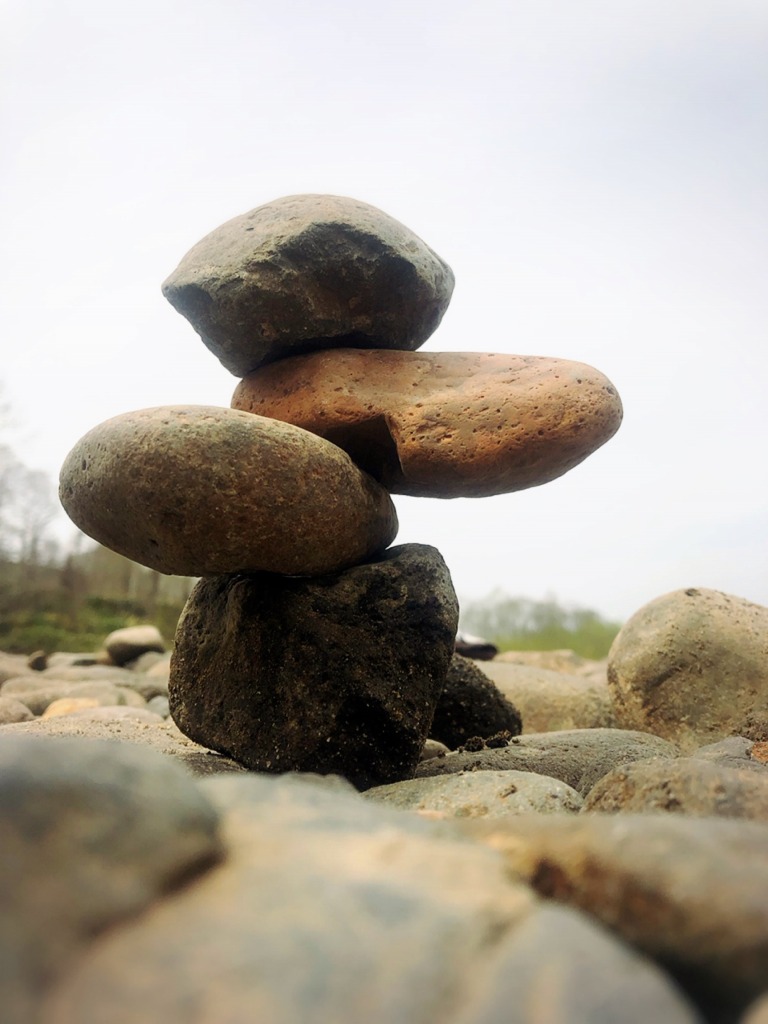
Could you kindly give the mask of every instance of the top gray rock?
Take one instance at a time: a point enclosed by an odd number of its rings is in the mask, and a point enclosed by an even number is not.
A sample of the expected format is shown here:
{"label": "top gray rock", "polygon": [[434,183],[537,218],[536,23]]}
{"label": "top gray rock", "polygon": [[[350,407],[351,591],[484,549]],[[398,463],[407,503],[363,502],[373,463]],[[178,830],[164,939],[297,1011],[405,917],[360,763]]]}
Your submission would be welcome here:
{"label": "top gray rock", "polygon": [[375,207],[350,198],[309,194],[281,198],[226,222],[195,245],[163,285],[163,293],[175,308],[189,320],[205,344],[234,375],[242,377],[267,361],[311,350],[340,346],[416,350],[438,326],[451,298],[455,278],[447,264],[410,230]]}

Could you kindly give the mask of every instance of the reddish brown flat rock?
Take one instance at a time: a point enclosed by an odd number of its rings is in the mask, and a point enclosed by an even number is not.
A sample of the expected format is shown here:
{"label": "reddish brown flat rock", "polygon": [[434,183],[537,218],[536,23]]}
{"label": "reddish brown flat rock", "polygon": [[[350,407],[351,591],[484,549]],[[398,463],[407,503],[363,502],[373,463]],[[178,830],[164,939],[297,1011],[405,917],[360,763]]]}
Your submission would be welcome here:
{"label": "reddish brown flat rock", "polygon": [[252,373],[235,388],[232,407],[289,422],[330,440],[350,454],[354,461],[394,493],[434,497],[479,497],[518,490],[548,482],[567,472],[609,439],[621,425],[622,407],[617,391],[605,376],[586,364],[551,358],[480,353],[431,353],[340,348],[288,358]]}
{"label": "reddish brown flat rock", "polygon": [[167,574],[202,576],[226,573],[266,571],[294,575],[317,575],[362,563],[385,549],[397,533],[397,518],[389,495],[337,447],[308,432],[285,423],[224,408],[205,406],[168,406],[127,413],[102,423],[83,437],[70,452],[61,470],[60,499],[69,516],[89,536],[125,556]]}
{"label": "reddish brown flat rock", "polygon": [[163,285],[163,292],[174,307],[189,320],[205,344],[234,375],[242,377],[262,363],[299,352],[342,345],[413,350],[419,347],[438,326],[451,298],[455,278],[449,266],[409,229],[377,208],[351,198],[312,194],[283,197],[227,222],[197,243]]}

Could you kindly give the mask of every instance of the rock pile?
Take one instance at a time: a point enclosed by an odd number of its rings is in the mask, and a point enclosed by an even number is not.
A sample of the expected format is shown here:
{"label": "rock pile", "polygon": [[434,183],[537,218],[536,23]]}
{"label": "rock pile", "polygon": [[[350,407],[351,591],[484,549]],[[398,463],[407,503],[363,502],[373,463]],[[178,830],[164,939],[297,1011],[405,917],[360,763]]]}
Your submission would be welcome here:
{"label": "rock pile", "polygon": [[[338,775],[257,773],[194,742],[148,707],[167,684],[167,661],[149,627],[111,634],[101,654],[21,658],[0,654],[0,703],[18,701],[26,715],[0,727],[0,845],[5,857],[0,953],[3,1020],[10,1024],[187,1023],[191,1013],[210,1021],[377,1022],[381,1024],[481,1024],[500,1019],[522,1024],[759,1024],[768,1008],[768,685],[757,673],[767,640],[757,607],[720,593],[680,591],[641,609],[619,634],[607,662],[612,679],[620,677],[634,635],[633,685],[650,684],[656,664],[639,651],[666,648],[672,607],[678,677],[669,677],[662,736],[628,728],[561,728],[555,711],[542,731],[519,732],[517,713],[479,668],[530,671],[540,661],[539,686],[570,694],[570,717],[588,722],[595,709],[592,691],[565,691],[553,678],[591,669],[564,654],[528,656],[524,665],[454,659],[432,725],[454,749],[423,758],[413,778],[358,791]],[[349,660],[360,688],[378,699],[418,701],[429,690],[428,661],[416,661],[413,685],[403,678],[400,695],[383,693],[382,675],[399,679],[421,625],[397,599],[395,568],[422,576],[424,551],[417,546],[386,552],[392,587],[377,591],[369,563],[330,577],[281,578],[274,609],[261,574],[207,578],[179,639],[216,700],[269,701],[288,676],[319,662],[307,682],[339,730],[338,693],[331,681]],[[236,686],[231,693],[214,677],[219,639],[199,634],[194,621],[210,588],[215,625],[246,618],[250,652],[269,667],[254,699],[242,681],[247,652],[224,646]],[[706,720],[708,744],[693,748],[688,715],[673,729],[673,698],[707,705],[720,677],[726,685],[736,647],[742,652],[742,686]],[[32,712],[69,688],[102,687],[99,703],[53,715]],[[396,651],[377,649],[373,624],[354,615],[367,596],[397,629]],[[412,743],[405,720],[390,738],[396,754]],[[505,693],[526,692],[527,678],[505,674]],[[625,698],[603,679],[618,718]],[[279,700],[261,708],[263,717],[286,715]],[[705,660],[697,683],[692,670],[698,651]],[[283,672],[270,696],[265,680]],[[355,651],[358,636],[368,637],[369,649]],[[498,737],[466,739],[475,729]]]}
{"label": "rock pile", "polygon": [[412,777],[446,678],[457,625],[457,605],[447,570],[437,551],[418,544],[387,550],[398,530],[390,493],[443,497],[492,495],[538,485],[564,474],[612,436],[621,421],[621,403],[610,381],[589,366],[557,359],[477,353],[416,353],[440,323],[452,295],[453,274],[443,260],[403,225],[365,203],[333,196],[305,195],[279,199],[220,226],[191,250],[162,289],[225,367],[240,378],[230,408],[172,406],[127,413],[101,424],[79,441],[62,466],[61,503],[80,528],[106,546],[162,572],[203,577],[179,625],[170,683],[171,713],[186,734],[259,770],[338,770],[362,787]]}

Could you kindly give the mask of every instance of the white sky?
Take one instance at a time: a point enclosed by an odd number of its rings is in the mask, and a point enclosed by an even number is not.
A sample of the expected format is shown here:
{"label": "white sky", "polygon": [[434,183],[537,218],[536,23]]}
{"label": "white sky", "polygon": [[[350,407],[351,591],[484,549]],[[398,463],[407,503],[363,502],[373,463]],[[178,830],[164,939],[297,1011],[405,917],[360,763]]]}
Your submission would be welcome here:
{"label": "white sky", "polygon": [[623,619],[660,593],[684,586],[715,587],[768,605],[768,485],[766,479],[768,350],[768,8],[763,0],[399,0],[374,5],[361,0],[130,0],[0,0],[1,384],[21,427],[13,443],[26,463],[55,475],[73,442],[98,422],[128,410],[177,402],[228,405],[236,382],[160,294],[160,285],[192,244],[223,221],[279,196],[300,192],[330,192],[370,201],[412,228],[452,266],[458,280],[451,307],[424,350],[474,350],[557,356],[591,363],[612,378],[625,403],[625,422],[614,439],[560,481],[514,495],[455,501],[395,498],[402,526],[397,542],[430,542],[443,551],[460,597],[479,597],[500,586],[511,595],[552,596]]}

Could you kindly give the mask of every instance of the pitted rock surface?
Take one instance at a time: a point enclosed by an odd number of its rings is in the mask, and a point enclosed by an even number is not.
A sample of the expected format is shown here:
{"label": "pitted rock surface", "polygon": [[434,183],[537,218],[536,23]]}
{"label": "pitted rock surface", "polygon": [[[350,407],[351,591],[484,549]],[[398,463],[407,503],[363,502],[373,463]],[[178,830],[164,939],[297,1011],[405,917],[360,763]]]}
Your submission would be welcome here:
{"label": "pitted rock surface", "polygon": [[451,298],[454,280],[450,267],[408,228],[367,203],[344,197],[308,194],[280,198],[223,224],[196,244],[162,286],[166,297],[190,322],[206,345],[233,374],[242,377],[264,363],[293,353],[334,346],[417,349],[437,327]]}
{"label": "pitted rock surface", "polygon": [[325,437],[348,452],[357,463],[394,493],[434,497],[480,497],[518,490],[552,481],[580,463],[614,434],[622,421],[622,406],[615,388],[605,376],[586,364],[551,358],[480,353],[376,351],[341,348],[287,358],[248,376],[235,390],[232,407],[290,422]]}
{"label": "pitted rock surface", "polygon": [[620,630],[609,653],[608,677],[620,726],[632,729],[645,729],[673,740],[687,750],[737,733],[747,715],[755,706],[764,707],[768,685],[768,608],[719,591],[691,588],[663,595],[641,608]]}
{"label": "pitted rock surface", "polygon": [[449,574],[437,550],[424,545],[404,545],[387,551],[379,561],[313,580],[265,574],[222,576],[200,581],[190,596],[178,626],[170,676],[170,712],[182,731],[195,741],[227,754],[252,770],[275,772],[295,770],[342,774],[361,788],[412,777],[426,738],[451,657],[459,611]]}
{"label": "pitted rock surface", "polygon": [[205,406],[167,406],[128,413],[104,422],[85,435],[68,455],[61,472],[60,499],[67,513],[85,533],[121,554],[163,573],[195,576],[260,571],[313,575],[333,571],[371,558],[387,547],[397,533],[397,516],[388,494],[335,446],[297,427],[234,410]]}

